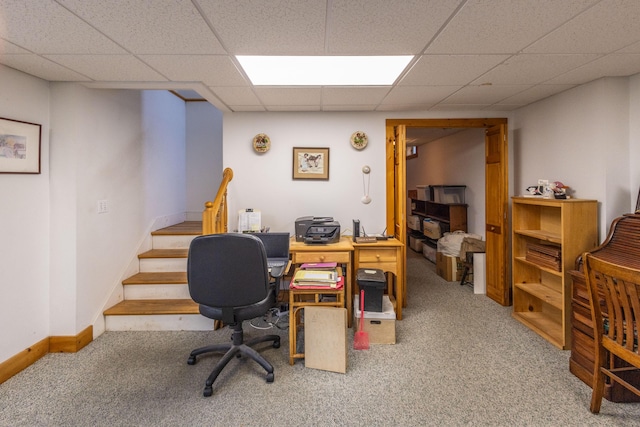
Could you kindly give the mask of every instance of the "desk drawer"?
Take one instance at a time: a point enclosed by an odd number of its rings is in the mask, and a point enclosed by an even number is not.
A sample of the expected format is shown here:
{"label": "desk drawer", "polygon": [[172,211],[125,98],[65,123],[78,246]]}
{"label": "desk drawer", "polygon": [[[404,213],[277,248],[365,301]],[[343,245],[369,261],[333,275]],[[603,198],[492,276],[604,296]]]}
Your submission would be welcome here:
{"label": "desk drawer", "polygon": [[348,263],[350,262],[350,252],[295,252],[292,256],[292,262],[296,264],[309,263],[327,262]]}
{"label": "desk drawer", "polygon": [[358,262],[362,264],[370,262],[376,263],[381,262],[389,262],[396,263],[397,259],[397,250],[394,248],[379,248],[375,249],[359,249]]}
{"label": "desk drawer", "polygon": [[397,269],[397,265],[395,261],[391,262],[359,262],[357,268],[360,269],[378,269],[384,272],[391,272],[398,275]]}

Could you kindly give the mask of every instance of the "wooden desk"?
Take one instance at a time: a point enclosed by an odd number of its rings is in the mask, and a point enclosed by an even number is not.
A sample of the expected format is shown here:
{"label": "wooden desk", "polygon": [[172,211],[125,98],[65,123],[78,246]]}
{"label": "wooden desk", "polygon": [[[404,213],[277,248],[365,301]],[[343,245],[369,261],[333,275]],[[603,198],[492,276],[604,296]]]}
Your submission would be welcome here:
{"label": "wooden desk", "polygon": [[[290,242],[291,261],[294,268],[304,263],[333,262],[344,265],[345,281],[344,287],[346,296],[345,301],[347,310],[348,322],[349,327],[351,327],[353,314],[352,299],[352,258],[353,246],[351,237],[341,237],[340,242],[329,244],[306,244],[303,242],[297,242],[293,236]],[[290,311],[290,319],[292,314]]]}
{"label": "wooden desk", "polygon": [[[354,250],[354,276],[356,271],[361,268],[373,268],[394,274],[394,280],[388,282],[387,293],[394,306],[397,320],[402,320],[402,308],[406,306],[406,290],[404,276],[404,244],[395,239],[388,239],[379,241],[375,243],[352,243]],[[352,293],[347,298],[347,304],[352,305]]]}
{"label": "wooden desk", "polygon": [[[345,290],[344,286],[339,289],[289,289],[289,336],[290,352],[289,361],[290,365],[294,365],[295,359],[304,358],[306,354],[297,351],[297,328],[304,325],[300,318],[300,310],[308,306],[315,306],[344,307],[345,301]],[[328,301],[322,300],[326,295]],[[347,278],[345,276],[345,283]]]}

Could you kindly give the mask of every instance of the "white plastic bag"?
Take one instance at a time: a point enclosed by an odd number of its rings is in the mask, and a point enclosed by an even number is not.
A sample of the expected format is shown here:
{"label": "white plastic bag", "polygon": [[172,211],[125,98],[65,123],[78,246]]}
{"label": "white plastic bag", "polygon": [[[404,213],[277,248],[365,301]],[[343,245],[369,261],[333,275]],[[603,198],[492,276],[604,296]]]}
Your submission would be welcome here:
{"label": "white plastic bag", "polygon": [[459,257],[462,242],[465,237],[469,237],[479,239],[477,240],[482,240],[482,236],[475,234],[466,233],[466,232],[458,230],[458,231],[444,233],[443,237],[438,240],[437,245],[437,251],[441,252],[445,255],[455,257]]}

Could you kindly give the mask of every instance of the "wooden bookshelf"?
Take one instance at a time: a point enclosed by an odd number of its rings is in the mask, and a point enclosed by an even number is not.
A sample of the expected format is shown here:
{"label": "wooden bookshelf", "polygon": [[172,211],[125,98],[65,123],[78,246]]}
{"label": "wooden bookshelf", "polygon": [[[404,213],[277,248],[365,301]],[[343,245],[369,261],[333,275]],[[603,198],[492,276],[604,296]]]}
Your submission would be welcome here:
{"label": "wooden bookshelf", "polygon": [[[571,304],[571,284],[569,273],[573,269],[576,257],[597,245],[597,200],[569,199],[565,200],[513,197],[512,202],[512,246],[513,306],[513,317],[533,330],[560,349],[569,349],[571,342],[570,308]],[[526,258],[527,249],[538,244],[552,245],[557,248],[560,256],[560,271]]]}

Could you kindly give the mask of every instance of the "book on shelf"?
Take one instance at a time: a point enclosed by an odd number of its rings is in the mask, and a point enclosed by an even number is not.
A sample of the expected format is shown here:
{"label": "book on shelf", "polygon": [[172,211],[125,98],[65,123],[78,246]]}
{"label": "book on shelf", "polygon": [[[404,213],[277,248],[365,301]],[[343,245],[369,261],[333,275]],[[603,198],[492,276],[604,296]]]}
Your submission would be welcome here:
{"label": "book on shelf", "polygon": [[528,243],[525,255],[525,259],[528,261],[553,270],[558,271],[562,271],[561,250],[559,247],[552,245]]}

